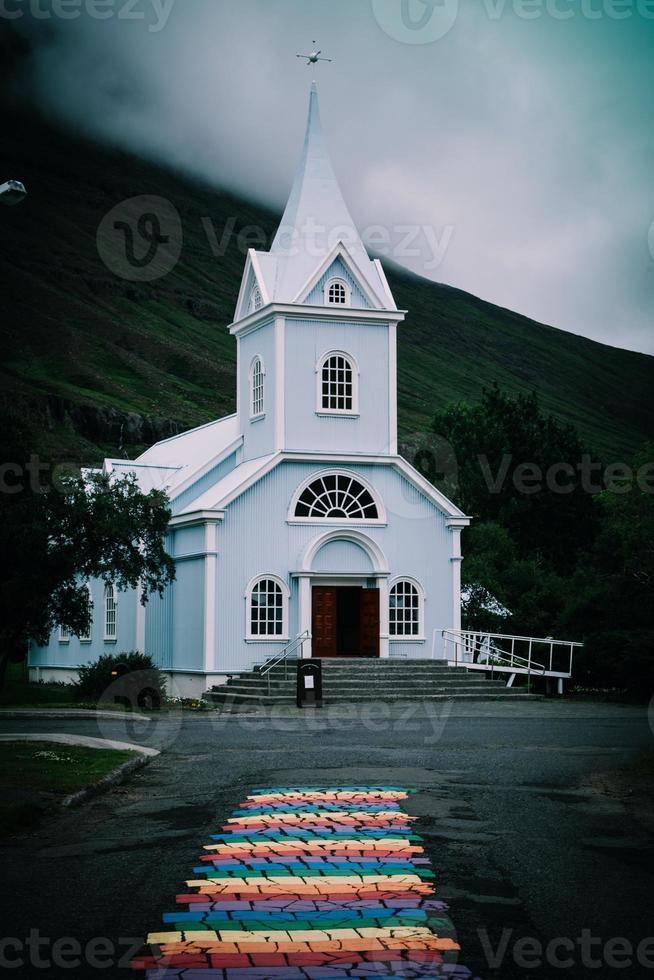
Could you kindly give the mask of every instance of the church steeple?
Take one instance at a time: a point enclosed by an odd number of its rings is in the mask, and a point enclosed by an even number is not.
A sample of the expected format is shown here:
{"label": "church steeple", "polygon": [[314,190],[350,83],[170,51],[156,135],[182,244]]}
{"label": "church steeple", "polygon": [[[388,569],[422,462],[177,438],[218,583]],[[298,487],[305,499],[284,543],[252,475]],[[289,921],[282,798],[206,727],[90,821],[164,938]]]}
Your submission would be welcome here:
{"label": "church steeple", "polygon": [[321,123],[316,81],[311,84],[308,118],[303,151],[283,217],[271,247],[270,256],[276,259],[276,297],[286,302],[293,301],[298,291],[315,270],[332,254],[336,246],[341,242],[368,287],[378,299],[381,306],[388,306],[387,287],[377,264],[370,259],[344,199],[332,165]]}
{"label": "church steeple", "polygon": [[[271,248],[272,253],[285,254],[303,252],[312,247],[324,248],[324,255],[328,250],[327,239],[336,228],[339,236],[344,238],[351,253],[360,259],[369,260],[364,246],[343,197],[334,172],[321,123],[316,81],[311,86],[308,117],[302,157],[296,172],[290,196],[280,225]],[[321,256],[313,256],[316,260]]]}
{"label": "church steeple", "polygon": [[331,162],[321,124],[316,83],[311,86],[307,127],[302,154],[285,212],[269,252],[249,249],[233,325],[229,329],[237,338],[238,412],[243,441],[241,460],[245,462],[275,452],[395,454],[397,450],[396,382],[396,327],[405,317],[395,304],[379,260],[371,260],[342,195]]}

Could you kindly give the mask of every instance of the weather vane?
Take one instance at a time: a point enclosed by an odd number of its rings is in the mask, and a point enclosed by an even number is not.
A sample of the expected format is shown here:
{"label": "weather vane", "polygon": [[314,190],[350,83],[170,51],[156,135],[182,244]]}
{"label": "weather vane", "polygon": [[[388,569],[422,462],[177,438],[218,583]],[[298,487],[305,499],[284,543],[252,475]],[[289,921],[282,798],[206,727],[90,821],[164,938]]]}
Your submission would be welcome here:
{"label": "weather vane", "polygon": [[[318,63],[319,61],[332,62],[331,58],[320,57],[323,51],[314,49],[310,54],[297,54],[296,57],[301,58],[307,58],[307,65],[312,65]],[[315,40],[311,43],[315,46],[317,42]]]}

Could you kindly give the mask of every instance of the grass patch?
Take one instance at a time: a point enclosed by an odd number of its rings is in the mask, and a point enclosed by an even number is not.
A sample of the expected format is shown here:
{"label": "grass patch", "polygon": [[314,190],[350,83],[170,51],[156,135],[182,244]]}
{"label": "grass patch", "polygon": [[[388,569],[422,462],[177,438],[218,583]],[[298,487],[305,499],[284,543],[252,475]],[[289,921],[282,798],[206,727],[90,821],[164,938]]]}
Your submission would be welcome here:
{"label": "grass patch", "polygon": [[0,693],[0,708],[20,708],[41,707],[45,708],[66,707],[80,707],[79,703],[75,701],[75,689],[72,684],[56,683],[29,683],[26,665],[22,663],[8,665],[4,686]]}
{"label": "grass patch", "polygon": [[33,826],[46,811],[70,794],[97,782],[137,754],[131,751],[73,746],[44,741],[40,742],[0,742],[0,835],[4,836]]}

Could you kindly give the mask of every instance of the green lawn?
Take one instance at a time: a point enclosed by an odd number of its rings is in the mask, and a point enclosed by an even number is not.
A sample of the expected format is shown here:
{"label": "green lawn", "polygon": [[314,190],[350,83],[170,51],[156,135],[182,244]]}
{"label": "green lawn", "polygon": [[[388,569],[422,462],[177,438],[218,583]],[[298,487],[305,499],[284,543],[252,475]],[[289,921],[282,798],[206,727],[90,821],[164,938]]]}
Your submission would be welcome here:
{"label": "green lawn", "polygon": [[7,708],[12,707],[19,708],[42,707],[46,708],[81,706],[75,699],[75,691],[73,685],[67,684],[56,684],[28,683],[26,665],[22,664],[8,666],[4,687],[0,692],[0,708]]}
{"label": "green lawn", "polygon": [[46,741],[42,742],[0,742],[0,837],[30,827],[48,810],[70,794],[94,783],[124,763],[135,757],[136,752],[71,746]]}

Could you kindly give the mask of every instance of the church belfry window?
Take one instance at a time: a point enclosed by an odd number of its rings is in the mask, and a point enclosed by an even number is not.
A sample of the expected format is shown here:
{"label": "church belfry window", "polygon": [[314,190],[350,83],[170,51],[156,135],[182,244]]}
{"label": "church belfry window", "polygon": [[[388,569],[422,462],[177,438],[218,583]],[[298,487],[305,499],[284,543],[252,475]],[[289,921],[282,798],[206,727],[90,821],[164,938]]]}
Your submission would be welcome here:
{"label": "church belfry window", "polygon": [[255,286],[251,292],[250,303],[250,313],[255,312],[262,308],[263,304],[263,299],[262,294],[258,286]]}
{"label": "church belfry window", "polygon": [[358,410],[358,372],[353,358],[343,352],[335,351],[326,355],[319,364],[319,387],[317,411],[328,413],[356,414]]}
{"label": "church belfry window", "polygon": [[346,306],[350,305],[351,293],[349,286],[344,279],[335,278],[329,280],[325,287],[325,303],[329,305]]}
{"label": "church belfry window", "polygon": [[263,363],[260,357],[256,356],[252,362],[250,370],[250,418],[254,419],[263,416],[265,409],[265,373]]}
{"label": "church belfry window", "polygon": [[375,521],[379,520],[379,508],[370,490],[354,477],[344,473],[326,473],[313,480],[300,492],[295,504],[293,515],[294,519],[327,520],[348,520]]}

